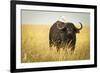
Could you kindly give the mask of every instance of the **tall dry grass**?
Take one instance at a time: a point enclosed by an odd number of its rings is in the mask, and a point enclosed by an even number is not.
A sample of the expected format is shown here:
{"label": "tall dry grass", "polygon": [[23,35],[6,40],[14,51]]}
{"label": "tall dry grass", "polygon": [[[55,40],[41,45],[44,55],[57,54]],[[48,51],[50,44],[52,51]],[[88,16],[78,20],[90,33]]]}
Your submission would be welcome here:
{"label": "tall dry grass", "polygon": [[42,62],[55,61],[76,60],[85,60],[90,58],[90,33],[89,35],[90,31],[89,26],[84,25],[82,30],[81,30],[79,34],[77,34],[77,38],[75,50],[73,54],[69,53],[71,52],[70,49],[66,48],[67,49],[60,49],[60,52],[57,52],[56,48],[54,46],[53,49],[50,49],[49,46],[49,32],[50,26],[48,25],[31,25],[23,24],[22,27],[22,45],[21,50],[22,48],[21,53],[21,62],[27,63],[30,62]]}

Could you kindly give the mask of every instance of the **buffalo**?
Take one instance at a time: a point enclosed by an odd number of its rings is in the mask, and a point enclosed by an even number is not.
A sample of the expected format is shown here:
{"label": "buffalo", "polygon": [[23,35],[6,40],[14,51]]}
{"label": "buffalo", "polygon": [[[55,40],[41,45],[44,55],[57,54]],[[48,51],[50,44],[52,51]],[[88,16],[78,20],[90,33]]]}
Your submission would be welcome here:
{"label": "buffalo", "polygon": [[65,47],[70,48],[71,48],[71,51],[74,51],[76,42],[76,33],[79,33],[83,26],[82,27],[82,23],[79,22],[81,26],[80,28],[76,28],[74,24],[70,22],[66,22],[65,24],[65,22],[57,21],[51,26],[49,33],[49,44],[50,48],[53,46],[57,48],[57,50],[58,52],[60,48],[67,48]]}

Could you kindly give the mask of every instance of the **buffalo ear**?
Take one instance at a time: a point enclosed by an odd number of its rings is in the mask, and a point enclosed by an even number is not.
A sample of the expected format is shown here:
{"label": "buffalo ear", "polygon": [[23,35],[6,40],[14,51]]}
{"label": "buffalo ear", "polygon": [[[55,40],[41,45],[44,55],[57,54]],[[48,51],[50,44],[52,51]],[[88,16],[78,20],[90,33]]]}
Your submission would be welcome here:
{"label": "buffalo ear", "polygon": [[80,33],[80,30],[76,29],[75,30],[76,33]]}
{"label": "buffalo ear", "polygon": [[65,23],[60,21],[58,21],[56,22],[57,28],[61,30],[65,28]]}

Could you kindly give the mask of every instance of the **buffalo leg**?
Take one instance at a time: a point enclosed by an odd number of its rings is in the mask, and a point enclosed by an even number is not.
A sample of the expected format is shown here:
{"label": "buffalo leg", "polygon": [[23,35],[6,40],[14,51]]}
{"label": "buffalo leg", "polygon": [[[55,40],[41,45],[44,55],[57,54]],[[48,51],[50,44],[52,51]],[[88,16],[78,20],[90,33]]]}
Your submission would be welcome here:
{"label": "buffalo leg", "polygon": [[53,43],[52,41],[49,41],[49,48],[52,49]]}
{"label": "buffalo leg", "polygon": [[74,54],[75,47],[74,45],[71,49],[71,54]]}

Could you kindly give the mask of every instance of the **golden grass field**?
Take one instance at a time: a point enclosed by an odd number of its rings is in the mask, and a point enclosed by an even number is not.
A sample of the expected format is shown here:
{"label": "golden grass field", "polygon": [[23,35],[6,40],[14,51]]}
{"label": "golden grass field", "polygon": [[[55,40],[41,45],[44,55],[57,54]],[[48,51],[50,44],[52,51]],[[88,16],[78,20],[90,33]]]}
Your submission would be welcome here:
{"label": "golden grass field", "polygon": [[83,29],[81,30],[79,34],[77,34],[77,38],[75,52],[72,54],[69,53],[71,52],[69,48],[68,50],[67,48],[63,50],[64,49],[60,49],[60,52],[57,52],[55,47],[51,50],[49,47],[49,33],[50,25],[36,25],[22,24],[22,38],[21,42],[22,40],[21,55],[21,62],[24,63],[37,62],[41,62],[56,61],[61,61],[76,60],[83,60],[90,59],[90,33],[89,35],[90,31],[89,26],[83,25]]}

